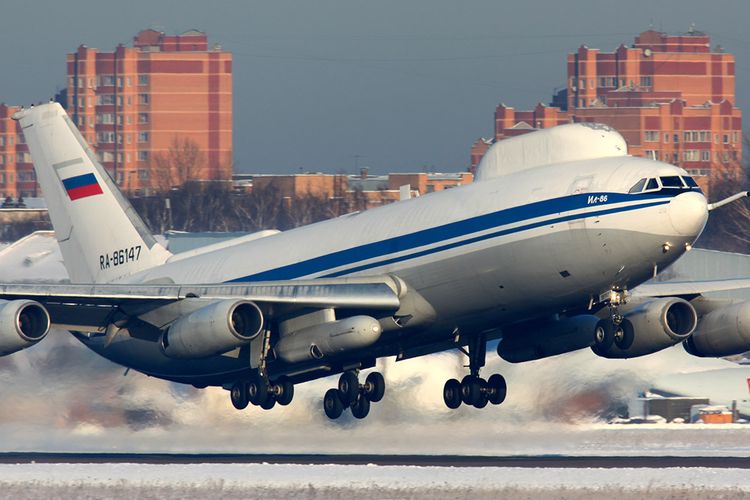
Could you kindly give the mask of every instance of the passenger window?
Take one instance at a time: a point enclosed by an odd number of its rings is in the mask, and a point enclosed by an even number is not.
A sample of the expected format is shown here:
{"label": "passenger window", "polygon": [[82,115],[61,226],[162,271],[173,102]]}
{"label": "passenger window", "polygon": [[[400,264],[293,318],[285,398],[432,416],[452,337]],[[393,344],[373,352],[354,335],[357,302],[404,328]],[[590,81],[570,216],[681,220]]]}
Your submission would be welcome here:
{"label": "passenger window", "polygon": [[667,176],[665,177],[660,177],[661,183],[664,188],[677,189],[681,189],[685,187],[682,181],[679,176]]}
{"label": "passenger window", "polygon": [[644,190],[643,189],[648,179],[644,178],[640,180],[634,185],[634,186],[630,188],[629,193],[639,193]]}
{"label": "passenger window", "polygon": [[649,179],[646,187],[646,191],[657,190],[659,189],[659,185],[656,179],[654,178],[650,178],[652,179]]}

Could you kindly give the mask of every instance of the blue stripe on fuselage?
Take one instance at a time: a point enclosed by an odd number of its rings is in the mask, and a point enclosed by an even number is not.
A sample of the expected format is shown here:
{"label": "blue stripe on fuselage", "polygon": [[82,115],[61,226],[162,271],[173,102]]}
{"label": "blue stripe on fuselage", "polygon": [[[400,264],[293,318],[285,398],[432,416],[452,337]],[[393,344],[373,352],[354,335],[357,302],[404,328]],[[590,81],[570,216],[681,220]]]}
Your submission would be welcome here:
{"label": "blue stripe on fuselage", "polygon": [[[615,193],[584,193],[532,203],[487,214],[339,251],[247,276],[230,280],[236,282],[293,279],[326,271],[331,269],[426,246],[475,233],[537,218],[590,207],[610,205],[630,201],[660,200],[654,202],[570,215],[495,232],[421,251],[334,272],[323,277],[334,277],[422,256],[481,241],[554,223],[633,210],[667,203],[680,192],[668,193],[631,194]],[[602,195],[606,196],[606,202],[589,202],[594,198],[601,200]]]}

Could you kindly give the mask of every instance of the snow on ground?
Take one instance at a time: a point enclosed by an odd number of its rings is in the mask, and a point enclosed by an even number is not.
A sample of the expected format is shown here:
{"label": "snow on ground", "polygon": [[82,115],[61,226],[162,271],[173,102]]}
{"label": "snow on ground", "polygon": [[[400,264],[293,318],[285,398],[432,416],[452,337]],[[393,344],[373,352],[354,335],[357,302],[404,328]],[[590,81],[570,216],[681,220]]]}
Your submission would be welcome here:
{"label": "snow on ground", "polygon": [[[447,410],[442,401],[442,388],[446,379],[463,375],[465,360],[454,351],[401,362],[390,359],[378,361],[388,383],[385,400],[373,405],[370,417],[360,422],[347,413],[338,421],[329,421],[322,412],[322,395],[336,384],[336,376],[297,386],[294,403],[269,412],[253,407],[238,412],[232,407],[227,392],[218,388],[200,390],[147,377],[113,364],[89,351],[65,331],[53,331],[43,343],[0,360],[0,451],[195,452],[286,453],[399,453],[504,455],[530,454],[717,455],[725,454],[750,456],[750,425],[710,426],[668,424],[636,426],[606,425],[604,419],[626,408],[628,400],[666,374],[693,372],[737,366],[724,360],[692,358],[679,346],[635,360],[605,360],[587,350],[518,365],[509,364],[490,353],[485,373],[503,372],[509,383],[509,397],[503,405],[482,410],[463,407],[457,411]],[[25,266],[23,276],[53,281],[66,279],[54,238],[40,235],[0,252],[0,283],[21,276],[18,266]]]}
{"label": "snow on ground", "polygon": [[95,464],[29,464],[25,465],[0,465],[0,498],[76,497],[139,498],[183,498],[196,495],[226,498],[333,498],[421,498],[448,497],[495,498],[501,497],[524,498],[600,498],[604,494],[617,494],[620,499],[651,497],[666,498],[746,498],[750,491],[746,470],[697,468],[646,469],[562,469],[504,468],[491,467],[463,468],[332,465],[212,464],[185,465]]}

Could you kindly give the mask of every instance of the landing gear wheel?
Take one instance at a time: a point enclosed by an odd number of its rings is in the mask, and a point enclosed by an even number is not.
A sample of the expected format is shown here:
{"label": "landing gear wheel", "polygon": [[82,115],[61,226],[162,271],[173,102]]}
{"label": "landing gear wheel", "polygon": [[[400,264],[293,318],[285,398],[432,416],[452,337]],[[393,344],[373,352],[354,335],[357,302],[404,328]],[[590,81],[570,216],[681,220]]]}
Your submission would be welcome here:
{"label": "landing gear wheel", "polygon": [[290,404],[293,398],[294,394],[294,386],[289,380],[284,380],[279,384],[281,389],[280,393],[276,396],[276,400],[280,405],[285,406]]}
{"label": "landing gear wheel", "polygon": [[268,387],[266,383],[261,380],[251,380],[247,385],[247,395],[248,399],[252,404],[256,405],[260,405],[268,399]]}
{"label": "landing gear wheel", "polygon": [[365,396],[372,402],[378,402],[382,400],[385,392],[385,383],[384,378],[380,372],[372,372],[367,377],[365,383]]}
{"label": "landing gear wheel", "polygon": [[614,340],[615,345],[622,350],[628,350],[632,345],[635,337],[633,324],[627,319],[623,319],[622,321],[615,331]]}
{"label": "landing gear wheel", "polygon": [[481,389],[480,380],[478,377],[471,375],[466,375],[461,382],[461,396],[464,403],[468,405],[474,405],[478,402],[481,395]]}
{"label": "landing gear wheel", "polygon": [[234,407],[239,410],[245,409],[248,405],[249,401],[248,400],[246,384],[245,382],[236,382],[232,387],[230,391],[230,395],[231,401]]}
{"label": "landing gear wheel", "polygon": [[340,393],[341,400],[345,407],[351,406],[356,400],[359,393],[359,381],[357,376],[353,371],[343,372],[339,380],[338,388],[341,394]]}
{"label": "landing gear wheel", "polygon": [[353,416],[358,419],[364,419],[368,414],[370,410],[370,400],[365,397],[364,394],[359,394],[355,400],[351,405],[351,411]]}
{"label": "landing gear wheel", "polygon": [[462,387],[460,382],[455,379],[450,379],[444,384],[443,395],[444,401],[447,407],[451,409],[456,409],[461,405],[462,399]]}
{"label": "landing gear wheel", "polygon": [[615,326],[612,320],[608,318],[609,319],[603,319],[598,322],[595,328],[594,339],[594,344],[592,345],[592,349],[597,355],[602,355],[608,351],[613,345],[615,337]]}
{"label": "landing gear wheel", "polygon": [[261,408],[265,410],[269,410],[273,408],[277,402],[275,397],[271,394],[268,394],[265,400],[260,405]]}
{"label": "landing gear wheel", "polygon": [[332,388],[325,393],[323,403],[325,414],[331,419],[336,419],[340,417],[344,409],[344,406],[340,398],[340,394],[338,389]]}
{"label": "landing gear wheel", "polygon": [[487,380],[488,396],[488,401],[494,405],[499,405],[505,400],[507,393],[507,383],[503,376],[499,374],[494,374]]}
{"label": "landing gear wheel", "polygon": [[[483,391],[480,394],[478,401],[474,403],[474,407],[478,409],[481,409],[487,406],[488,402],[489,402],[487,393]],[[485,383],[482,385],[486,385],[486,381]]]}

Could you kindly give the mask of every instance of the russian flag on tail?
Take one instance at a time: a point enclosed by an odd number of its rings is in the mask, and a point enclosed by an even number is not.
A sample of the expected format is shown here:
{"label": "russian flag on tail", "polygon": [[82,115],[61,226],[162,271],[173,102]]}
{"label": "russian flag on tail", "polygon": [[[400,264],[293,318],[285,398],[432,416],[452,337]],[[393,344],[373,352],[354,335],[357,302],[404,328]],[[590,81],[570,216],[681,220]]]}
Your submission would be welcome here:
{"label": "russian flag on tail", "polygon": [[61,180],[71,201],[100,194],[104,194],[93,173],[88,173]]}

